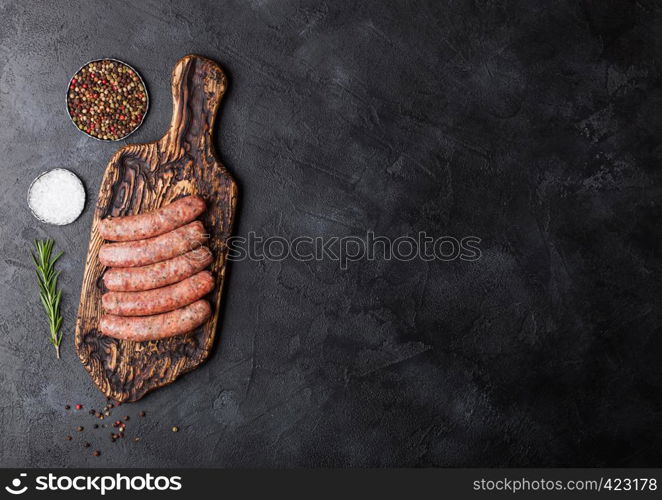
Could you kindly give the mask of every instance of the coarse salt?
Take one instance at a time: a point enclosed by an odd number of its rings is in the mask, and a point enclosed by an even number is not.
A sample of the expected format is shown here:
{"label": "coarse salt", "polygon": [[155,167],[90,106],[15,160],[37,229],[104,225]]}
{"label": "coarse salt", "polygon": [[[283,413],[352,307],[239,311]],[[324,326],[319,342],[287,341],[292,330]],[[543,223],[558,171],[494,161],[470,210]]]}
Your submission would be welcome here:
{"label": "coarse salt", "polygon": [[76,220],[83,210],[85,201],[85,193],[83,185],[79,178],[71,171],[59,167],[39,175],[32,183],[28,191],[28,204],[34,216],[42,222],[58,225],[66,225]]}

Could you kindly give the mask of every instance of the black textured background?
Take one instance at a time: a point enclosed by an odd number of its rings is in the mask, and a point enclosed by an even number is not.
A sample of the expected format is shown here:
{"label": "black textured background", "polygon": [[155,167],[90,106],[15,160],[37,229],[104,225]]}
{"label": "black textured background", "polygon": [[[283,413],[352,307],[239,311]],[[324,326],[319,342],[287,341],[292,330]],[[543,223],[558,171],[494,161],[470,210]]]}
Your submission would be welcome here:
{"label": "black textured background", "polygon": [[[336,2],[248,0],[221,2],[44,2],[0,0],[0,429],[0,465],[5,466],[590,466],[662,465],[661,341],[662,201],[662,91],[661,87],[662,25],[657,1],[518,1]],[[94,198],[107,160],[120,145],[97,142],[78,132],[65,116],[64,95],[69,77],[88,59],[118,57],[137,67],[148,84],[152,106],[144,124],[129,142],[153,141],[166,129],[170,113],[169,73],[177,58],[194,52],[216,59],[226,70],[231,84],[220,113],[219,154],[239,182],[241,201],[236,235],[364,235],[369,229],[384,235],[476,235],[482,239],[479,262],[359,262],[342,271],[335,262],[242,262],[231,265],[217,349],[207,365],[115,414],[133,416],[126,433],[143,439],[110,443],[109,430],[94,430],[87,412],[64,411],[64,403],[99,408],[104,402],[73,352],[73,331]],[[41,171],[55,167],[69,167],[83,178],[89,197],[84,215],[72,225],[60,228],[36,223],[24,203],[28,184]],[[49,344],[27,251],[35,237],[53,237],[66,254],[61,263],[65,321],[64,359],[57,361]],[[80,445],[86,439],[103,452],[98,459]]]}

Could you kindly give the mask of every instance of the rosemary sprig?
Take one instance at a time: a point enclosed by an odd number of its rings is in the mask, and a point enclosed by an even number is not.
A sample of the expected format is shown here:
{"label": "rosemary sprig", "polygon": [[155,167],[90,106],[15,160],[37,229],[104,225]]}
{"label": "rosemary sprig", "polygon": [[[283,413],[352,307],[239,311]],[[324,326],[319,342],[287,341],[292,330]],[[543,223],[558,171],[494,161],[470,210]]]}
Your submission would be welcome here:
{"label": "rosemary sprig", "polygon": [[48,319],[50,331],[50,341],[56,349],[56,353],[58,360],[60,357],[60,346],[63,334],[59,332],[62,321],[62,317],[60,313],[61,291],[57,289],[59,271],[55,271],[55,264],[64,252],[59,253],[52,258],[52,252],[54,244],[54,240],[35,240],[36,256],[33,252],[32,257],[36,267],[35,273],[36,273],[40,294],[40,298]]}

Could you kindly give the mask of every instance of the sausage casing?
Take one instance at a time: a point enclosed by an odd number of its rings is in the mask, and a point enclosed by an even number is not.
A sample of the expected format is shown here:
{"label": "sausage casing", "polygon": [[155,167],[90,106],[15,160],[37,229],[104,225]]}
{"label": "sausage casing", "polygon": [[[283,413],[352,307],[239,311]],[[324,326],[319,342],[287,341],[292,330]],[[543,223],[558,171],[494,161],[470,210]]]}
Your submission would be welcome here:
{"label": "sausage casing", "polygon": [[120,217],[107,218],[100,221],[99,226],[99,233],[104,239],[114,241],[133,241],[152,237],[169,232],[192,221],[205,211],[205,201],[198,196],[192,195],[182,198],[151,212]]}
{"label": "sausage casing", "polygon": [[191,332],[208,320],[211,315],[211,308],[207,300],[201,299],[187,306],[162,314],[147,316],[120,316],[107,314],[102,316],[99,322],[99,328],[102,334],[122,340],[143,341],[163,339]]}
{"label": "sausage casing", "polygon": [[110,268],[103,274],[103,283],[109,291],[140,291],[163,287],[178,282],[191,276],[206,268],[213,260],[212,252],[204,246],[174,258],[141,267]]}
{"label": "sausage casing", "polygon": [[132,267],[148,265],[178,256],[199,247],[207,238],[203,224],[199,221],[194,221],[186,225],[164,234],[143,240],[111,243],[103,244],[99,251],[99,260],[102,265],[112,267]]}
{"label": "sausage casing", "polygon": [[161,288],[137,292],[108,292],[102,296],[102,302],[103,308],[106,313],[124,316],[146,316],[171,311],[190,304],[210,293],[214,287],[214,280],[212,274],[208,271],[202,271],[180,282]]}

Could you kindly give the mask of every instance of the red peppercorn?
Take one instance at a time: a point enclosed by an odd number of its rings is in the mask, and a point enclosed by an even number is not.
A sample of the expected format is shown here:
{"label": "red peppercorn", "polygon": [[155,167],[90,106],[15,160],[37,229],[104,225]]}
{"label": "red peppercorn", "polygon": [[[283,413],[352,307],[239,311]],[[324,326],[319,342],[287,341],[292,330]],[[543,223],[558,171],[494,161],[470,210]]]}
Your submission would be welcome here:
{"label": "red peppercorn", "polygon": [[82,409],[82,405],[80,404],[78,404],[75,406],[76,410],[80,410]]}

